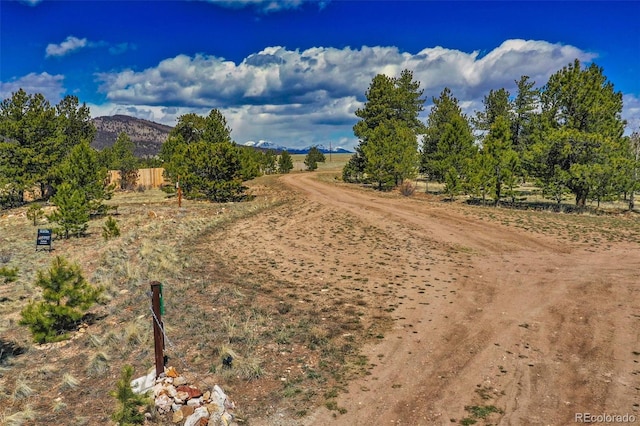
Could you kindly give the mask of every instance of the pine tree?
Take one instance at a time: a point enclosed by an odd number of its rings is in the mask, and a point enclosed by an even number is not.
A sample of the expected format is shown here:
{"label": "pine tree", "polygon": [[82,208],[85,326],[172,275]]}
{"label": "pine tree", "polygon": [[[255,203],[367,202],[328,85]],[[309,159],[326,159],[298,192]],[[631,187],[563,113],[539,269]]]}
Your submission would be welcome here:
{"label": "pine tree", "polygon": [[491,172],[491,185],[489,193],[493,196],[495,206],[499,203],[500,199],[503,195],[502,190],[503,185],[508,182],[512,191],[515,177],[513,174],[517,167],[517,154],[513,148],[508,119],[501,115],[496,117],[487,135],[483,141],[483,152],[488,158],[488,166]]}
{"label": "pine tree", "polygon": [[629,155],[622,142],[625,121],[621,119],[622,103],[622,93],[614,91],[613,84],[603,75],[603,69],[594,64],[583,69],[579,61],[575,61],[552,75],[542,90],[541,98],[543,130],[535,148],[538,177],[546,187],[553,183],[557,183],[569,189],[575,196],[576,206],[583,208],[594,189],[593,169],[597,164],[603,174],[617,174],[615,164]]}
{"label": "pine tree", "polygon": [[263,170],[265,174],[274,174],[277,170],[277,155],[274,149],[269,149],[264,153],[262,157],[263,165]]}
{"label": "pine tree", "polygon": [[317,169],[317,163],[321,162],[325,162],[325,156],[316,146],[312,146],[309,150],[304,159],[304,163],[307,167],[307,170],[312,171]]}
{"label": "pine tree", "polygon": [[626,190],[629,191],[629,210],[633,211],[635,207],[635,192],[640,189],[640,182],[638,170],[640,169],[640,133],[636,131],[631,136],[629,139],[629,182]]}
{"label": "pine tree", "polygon": [[175,181],[180,175],[180,182],[185,197],[193,199],[203,199],[216,202],[238,201],[245,198],[246,187],[242,183],[243,179],[251,175],[247,168],[243,169],[242,159],[239,149],[231,139],[230,130],[223,115],[214,108],[207,117],[201,117],[194,114],[188,114],[180,117],[178,124],[171,132],[161,151],[166,176]]}
{"label": "pine tree", "polygon": [[134,154],[135,145],[126,133],[122,132],[118,136],[114,144],[111,149],[112,162],[109,169],[114,170],[118,170],[120,173],[120,189],[124,190],[134,188],[138,178],[138,161]]}
{"label": "pine tree", "polygon": [[[354,154],[343,170],[343,181],[360,181],[363,177],[366,170],[373,170],[366,156],[367,151],[377,151],[386,147],[378,147],[366,148],[372,135],[378,142],[386,138],[380,138],[380,133],[374,133],[378,127],[384,125],[387,130],[398,127],[397,123],[402,123],[402,127],[413,133],[412,139],[417,141],[417,137],[424,132],[424,125],[420,121],[418,117],[423,108],[424,101],[422,97],[423,91],[419,89],[420,83],[413,80],[413,73],[408,70],[403,70],[399,78],[392,78],[382,74],[375,75],[365,95],[367,99],[364,107],[356,111],[356,116],[362,119],[354,127],[354,133],[360,140]],[[403,149],[413,147],[414,143],[404,144],[404,140],[395,149]],[[399,153],[400,157],[413,157],[414,152]],[[393,179],[398,183],[403,179],[400,175]]]}
{"label": "pine tree", "polygon": [[517,88],[517,94],[513,102],[512,109],[512,120],[511,125],[512,143],[513,149],[522,155],[529,147],[532,142],[531,135],[533,131],[534,119],[539,102],[539,90],[534,88],[535,82],[529,80],[529,76],[523,76],[516,82]]}
{"label": "pine tree", "polygon": [[420,173],[427,175],[428,179],[435,180],[441,182],[444,180],[444,173],[447,168],[438,167],[437,161],[441,161],[441,153],[438,152],[438,147],[448,125],[458,118],[462,118],[467,122],[467,118],[463,115],[457,99],[453,95],[449,88],[444,88],[438,98],[433,97],[433,106],[427,118],[427,123],[422,145],[420,161]]}
{"label": "pine tree", "polygon": [[243,181],[250,180],[262,175],[261,165],[263,153],[250,147],[241,146],[237,146],[239,156],[241,165],[241,170],[240,174]]}
{"label": "pine tree", "polygon": [[51,199],[57,208],[53,213],[47,216],[48,220],[57,224],[59,228],[58,233],[62,233],[67,240],[71,234],[78,237],[83,236],[88,228],[89,216],[89,204],[84,195],[79,189],[75,189],[71,184],[65,183],[59,186],[56,195]]}
{"label": "pine tree", "polygon": [[105,209],[103,201],[110,198],[112,194],[112,187],[106,186],[108,171],[99,165],[96,152],[90,147],[88,142],[82,141],[73,148],[66,159],[60,167],[59,174],[63,182],[70,185],[72,189],[79,191],[88,207],[90,214],[101,214]]}
{"label": "pine tree", "polygon": [[278,172],[282,174],[286,174],[290,172],[293,168],[293,163],[291,155],[285,149],[280,155],[278,159]]}
{"label": "pine tree", "polygon": [[241,172],[241,165],[239,155],[235,145],[230,142],[209,143],[205,141],[201,141],[179,146],[171,161],[181,165],[175,170],[180,172],[180,183],[186,198],[201,199],[217,202],[237,201],[243,199],[246,187],[242,185]]}
{"label": "pine tree", "polygon": [[131,383],[133,375],[133,367],[129,365],[125,365],[122,370],[120,379],[117,381],[116,390],[111,392],[110,395],[118,400],[119,406],[118,410],[111,416],[112,420],[118,424],[123,426],[142,425],[145,421],[144,413],[139,410],[139,408],[148,405],[148,398],[143,395],[135,394],[131,388]]}
{"label": "pine tree", "polygon": [[431,165],[432,169],[437,176],[441,176],[445,184],[445,191],[452,199],[464,189],[466,184],[471,180],[473,171],[472,169],[477,149],[473,142],[473,136],[468,122],[464,116],[452,114],[449,119],[450,121],[444,124],[442,133],[439,138],[437,147],[431,158]]}
{"label": "pine tree", "polygon": [[483,98],[484,110],[477,112],[475,117],[472,121],[476,129],[482,131],[489,131],[498,117],[502,117],[507,118],[510,122],[511,114],[511,103],[509,99],[510,95],[506,89],[502,88],[497,90],[490,90],[489,94]]}
{"label": "pine tree", "polygon": [[21,312],[20,325],[26,325],[30,328],[35,342],[40,343],[59,341],[68,338],[68,333],[78,321],[82,319],[85,312],[96,303],[103,289],[98,287],[91,286],[84,278],[78,265],[69,263],[63,258],[58,256],[54,259],[50,268],[46,273],[39,271],[35,285],[42,289],[42,301],[29,303]]}
{"label": "pine tree", "polygon": [[415,176],[418,157],[417,144],[414,132],[403,121],[393,120],[382,123],[371,132],[369,142],[363,147],[367,160],[366,171],[373,181],[378,183],[378,189],[386,189],[400,184],[405,178],[411,178]]}

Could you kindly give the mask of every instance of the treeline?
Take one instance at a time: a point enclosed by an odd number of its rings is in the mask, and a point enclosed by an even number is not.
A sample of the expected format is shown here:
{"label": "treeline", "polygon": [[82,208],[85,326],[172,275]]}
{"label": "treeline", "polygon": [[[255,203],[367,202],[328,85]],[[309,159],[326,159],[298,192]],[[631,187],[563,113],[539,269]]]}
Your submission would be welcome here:
{"label": "treeline", "polygon": [[[126,133],[120,134],[112,147],[97,151],[89,146],[97,131],[91,121],[89,108],[74,96],[67,96],[56,105],[51,105],[42,94],[27,94],[22,88],[0,103],[0,208],[14,207],[24,204],[25,193],[29,193],[31,199],[37,201],[49,201],[58,208],[47,218],[57,224],[56,232],[64,237],[84,235],[90,217],[105,215],[106,208],[103,202],[111,197],[115,188],[108,180],[108,170],[119,170],[122,177],[120,184],[121,189],[132,189],[137,179],[139,166],[164,167],[168,178],[174,182],[179,180],[186,198],[223,202],[244,199],[246,188],[242,183],[263,174],[288,173],[293,169],[293,160],[287,151],[278,154],[274,151],[261,152],[247,147],[238,146],[231,140],[229,128],[223,115],[215,109],[206,117],[189,114],[182,116],[162,148],[159,158],[153,160],[136,158],[133,153],[134,145]],[[31,214],[39,218],[44,214],[36,203]]]}
{"label": "treeline", "polygon": [[637,132],[629,137],[623,135],[626,123],[621,117],[623,96],[603,74],[603,69],[594,64],[584,67],[576,60],[551,76],[546,84],[538,88],[526,75],[516,81],[517,91],[513,95],[503,88],[492,90],[484,97],[482,110],[471,116],[463,115],[459,102],[448,87],[433,99],[433,105],[424,124],[419,118],[425,103],[419,82],[413,80],[413,72],[406,70],[396,79],[381,74],[374,77],[367,91],[365,106],[355,112],[360,119],[354,127],[354,134],[360,139],[355,154],[343,170],[343,179],[348,182],[364,182],[373,184],[380,189],[389,189],[420,174],[428,181],[444,183],[445,192],[452,198],[460,194],[492,199],[495,205],[505,198],[515,203],[517,186],[526,181],[538,186],[543,196],[560,203],[566,194],[574,194],[577,207],[583,208],[588,200],[602,201],[628,197],[630,210],[634,208],[634,192],[639,189],[638,177],[640,136]]}

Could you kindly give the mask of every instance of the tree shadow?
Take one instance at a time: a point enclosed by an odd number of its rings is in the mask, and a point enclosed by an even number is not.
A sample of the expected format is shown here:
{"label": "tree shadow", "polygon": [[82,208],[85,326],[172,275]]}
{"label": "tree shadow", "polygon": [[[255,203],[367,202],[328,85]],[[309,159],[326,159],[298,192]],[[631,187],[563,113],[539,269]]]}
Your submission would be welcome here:
{"label": "tree shadow", "polygon": [[3,365],[10,359],[23,354],[27,351],[25,348],[18,345],[14,342],[11,342],[0,339],[0,365]]}

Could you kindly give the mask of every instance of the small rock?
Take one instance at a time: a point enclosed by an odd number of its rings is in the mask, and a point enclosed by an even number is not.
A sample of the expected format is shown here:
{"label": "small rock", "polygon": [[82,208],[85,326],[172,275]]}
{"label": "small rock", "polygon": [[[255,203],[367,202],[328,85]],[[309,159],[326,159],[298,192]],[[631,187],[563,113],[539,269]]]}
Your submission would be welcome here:
{"label": "small rock", "polygon": [[194,407],[186,406],[182,406],[180,410],[182,411],[183,415],[185,418],[191,415],[195,412],[195,408]]}
{"label": "small rock", "polygon": [[168,413],[171,409],[172,403],[173,403],[172,399],[168,396],[164,394],[162,394],[155,399],[155,405],[157,409],[160,414],[164,414]]}
{"label": "small rock", "polygon": [[179,377],[179,375],[175,368],[171,366],[167,368],[166,373],[167,376],[170,377],[174,378]]}
{"label": "small rock", "polygon": [[177,391],[175,397],[174,395],[174,399],[177,401],[179,400],[180,402],[178,403],[181,403],[190,399],[189,393],[184,391]]}
{"label": "small rock", "polygon": [[176,388],[178,392],[187,392],[189,396],[189,398],[197,398],[203,395],[203,392],[197,388],[193,386],[186,386],[182,385],[184,386],[179,386]]}
{"label": "small rock", "polygon": [[185,385],[188,383],[186,378],[182,376],[178,376],[180,377],[176,377],[173,381],[173,384],[176,386],[180,386]]}
{"label": "small rock", "polygon": [[173,412],[172,421],[174,423],[179,423],[184,419],[184,415],[182,411],[180,410]]}
{"label": "small rock", "polygon": [[202,406],[202,398],[192,398],[187,401],[187,406],[198,407]]}
{"label": "small rock", "polygon": [[194,413],[187,417],[185,421],[184,426],[200,426],[200,419],[209,419],[209,413],[205,407],[200,407],[195,409]]}

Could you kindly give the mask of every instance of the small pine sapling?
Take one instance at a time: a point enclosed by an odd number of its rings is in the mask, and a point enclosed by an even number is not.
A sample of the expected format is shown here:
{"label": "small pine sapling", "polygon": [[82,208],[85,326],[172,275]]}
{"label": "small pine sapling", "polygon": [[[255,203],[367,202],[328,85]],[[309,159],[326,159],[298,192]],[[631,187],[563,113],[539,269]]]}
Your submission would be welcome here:
{"label": "small pine sapling", "polygon": [[40,203],[34,203],[29,206],[29,207],[26,212],[26,215],[29,220],[33,222],[33,226],[37,225],[38,220],[44,217],[44,212]]}
{"label": "small pine sapling", "polygon": [[118,400],[119,406],[116,412],[111,416],[112,420],[118,424],[125,426],[130,425],[139,425],[144,424],[145,417],[139,408],[146,407],[149,403],[148,398],[143,395],[135,394],[131,388],[130,381],[131,383],[133,372],[133,367],[129,365],[125,365],[122,370],[121,376],[116,385],[116,391],[111,391],[110,395]]}
{"label": "small pine sapling", "polygon": [[68,333],[83,317],[85,312],[98,300],[104,288],[91,286],[83,277],[79,265],[75,264],[71,265],[63,258],[59,256],[54,259],[50,268],[46,273],[39,271],[35,285],[41,288],[43,300],[30,302],[21,312],[20,324],[28,326],[36,343],[56,342],[68,338]]}
{"label": "small pine sapling", "polygon": [[102,228],[103,230],[102,235],[105,241],[120,236],[120,230],[117,221],[110,215],[105,221],[105,223]]}

